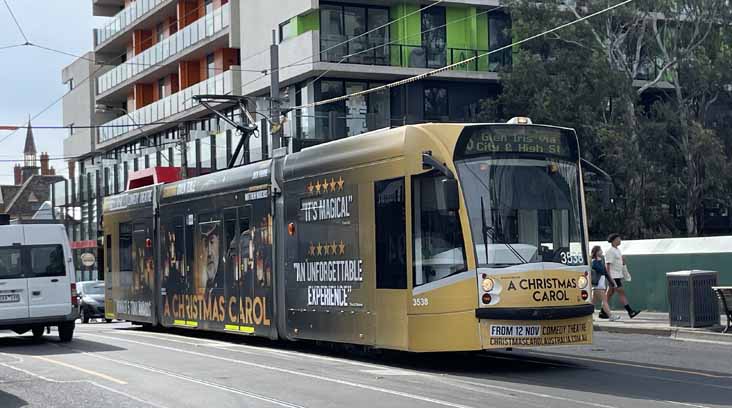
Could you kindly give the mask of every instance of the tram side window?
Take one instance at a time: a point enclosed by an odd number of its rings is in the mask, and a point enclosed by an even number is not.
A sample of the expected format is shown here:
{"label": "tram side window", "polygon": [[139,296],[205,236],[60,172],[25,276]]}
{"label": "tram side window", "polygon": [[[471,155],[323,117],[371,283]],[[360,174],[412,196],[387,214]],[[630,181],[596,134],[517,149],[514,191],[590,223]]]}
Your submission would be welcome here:
{"label": "tram side window", "polygon": [[406,240],[405,199],[404,178],[380,181],[375,183],[375,210],[376,238],[375,242],[376,258],[376,287],[380,289],[407,289],[406,268]]}
{"label": "tram side window", "polygon": [[413,230],[414,266],[414,286],[430,283],[467,269],[462,231],[457,211],[448,211],[441,207],[438,200],[436,187],[441,178],[433,175],[414,177],[413,182],[413,207],[414,211]]}
{"label": "tram side window", "polygon": [[120,271],[131,271],[133,268],[132,239],[132,226],[128,223],[119,223],[119,241]]}

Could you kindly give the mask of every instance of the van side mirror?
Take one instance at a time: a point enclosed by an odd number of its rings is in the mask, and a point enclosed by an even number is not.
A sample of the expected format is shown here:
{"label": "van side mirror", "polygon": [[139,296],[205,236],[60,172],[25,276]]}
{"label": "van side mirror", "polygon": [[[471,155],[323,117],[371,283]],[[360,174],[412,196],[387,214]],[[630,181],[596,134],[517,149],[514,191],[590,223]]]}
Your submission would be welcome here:
{"label": "van side mirror", "polygon": [[438,179],[437,186],[438,191],[437,194],[439,208],[448,211],[455,211],[459,210],[459,193],[457,181],[453,178],[445,178]]}

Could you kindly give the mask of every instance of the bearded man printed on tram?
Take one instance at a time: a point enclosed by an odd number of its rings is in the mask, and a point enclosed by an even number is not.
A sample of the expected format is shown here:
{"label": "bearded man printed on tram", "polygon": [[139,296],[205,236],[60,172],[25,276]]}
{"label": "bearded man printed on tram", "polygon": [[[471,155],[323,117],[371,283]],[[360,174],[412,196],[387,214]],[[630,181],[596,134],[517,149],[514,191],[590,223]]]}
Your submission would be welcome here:
{"label": "bearded man printed on tram", "polygon": [[203,275],[201,281],[205,290],[204,295],[223,295],[224,281],[224,273],[219,271],[220,247],[220,236],[217,223],[213,223],[208,226],[201,226],[201,245],[202,251],[199,256],[199,269],[198,273]]}

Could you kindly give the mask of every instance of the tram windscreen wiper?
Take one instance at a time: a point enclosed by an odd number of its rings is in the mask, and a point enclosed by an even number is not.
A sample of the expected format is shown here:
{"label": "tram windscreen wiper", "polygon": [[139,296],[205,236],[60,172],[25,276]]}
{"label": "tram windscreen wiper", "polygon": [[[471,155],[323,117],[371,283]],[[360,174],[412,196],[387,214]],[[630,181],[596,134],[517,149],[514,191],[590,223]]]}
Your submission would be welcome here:
{"label": "tram windscreen wiper", "polygon": [[[518,251],[505,239],[504,235],[499,233],[494,227],[486,225],[485,212],[484,197],[481,195],[481,218],[483,239],[486,259],[486,263],[488,263],[488,256],[489,252],[488,247],[488,238],[490,234],[491,242],[497,242],[504,244],[509,250],[520,262],[522,264],[528,263]],[[497,238],[501,236],[501,240]]]}

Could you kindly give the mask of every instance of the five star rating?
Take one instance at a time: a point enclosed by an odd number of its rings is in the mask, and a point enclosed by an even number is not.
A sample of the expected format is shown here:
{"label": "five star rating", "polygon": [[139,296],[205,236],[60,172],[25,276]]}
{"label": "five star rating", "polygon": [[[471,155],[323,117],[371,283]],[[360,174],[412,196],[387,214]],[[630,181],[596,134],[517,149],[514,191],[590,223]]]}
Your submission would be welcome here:
{"label": "five star rating", "polygon": [[313,243],[311,242],[308,248],[308,256],[323,256],[342,255],[346,254],[345,253],[346,244],[342,240],[338,243],[335,241],[323,243]]}
{"label": "five star rating", "polygon": [[345,182],[341,176],[336,180],[335,178],[331,177],[329,181],[327,177],[322,180],[319,179],[314,183],[311,182],[307,184],[306,189],[308,193],[316,195],[320,194],[324,194],[329,192],[334,193],[338,191],[343,191],[343,189]]}

